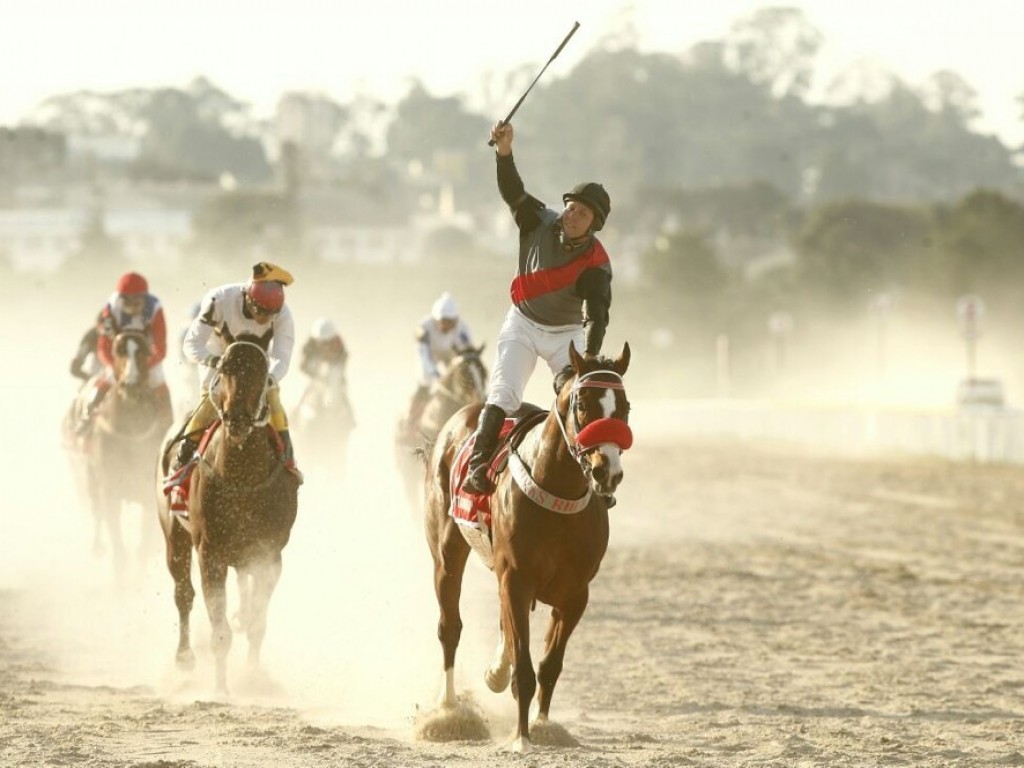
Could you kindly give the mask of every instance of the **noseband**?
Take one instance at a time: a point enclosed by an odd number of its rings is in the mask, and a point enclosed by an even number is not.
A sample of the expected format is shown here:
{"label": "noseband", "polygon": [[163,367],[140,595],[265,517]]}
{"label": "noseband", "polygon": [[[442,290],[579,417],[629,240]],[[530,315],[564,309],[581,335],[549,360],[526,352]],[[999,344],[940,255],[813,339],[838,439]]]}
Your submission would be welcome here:
{"label": "noseband", "polygon": [[[572,414],[573,428],[575,439],[570,439],[564,420],[557,408],[557,399],[555,405],[556,419],[569,452],[587,477],[590,473],[590,465],[584,457],[603,443],[613,443],[624,451],[631,447],[633,439],[631,429],[625,420],[612,417],[606,417],[594,420],[581,429],[577,413],[578,392],[583,389],[606,389],[624,391],[624,385],[621,376],[613,371],[599,370],[583,374],[573,383],[569,400],[568,411]],[[598,373],[614,377],[617,381],[601,381],[593,379]]]}

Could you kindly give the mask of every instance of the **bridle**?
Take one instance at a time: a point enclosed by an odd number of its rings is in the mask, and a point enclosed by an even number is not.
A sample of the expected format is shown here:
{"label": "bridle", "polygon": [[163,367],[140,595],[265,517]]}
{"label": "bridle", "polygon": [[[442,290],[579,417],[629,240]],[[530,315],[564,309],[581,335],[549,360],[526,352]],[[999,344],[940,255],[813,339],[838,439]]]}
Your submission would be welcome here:
{"label": "bridle", "polygon": [[[259,404],[255,414],[246,420],[249,427],[259,427],[266,426],[269,422],[270,415],[267,400],[267,393],[269,389],[268,375],[264,375]],[[233,347],[241,345],[253,347],[259,351],[262,356],[268,372],[270,367],[270,360],[266,351],[260,345],[243,340],[233,342],[229,345],[217,367],[215,376],[210,384],[210,393],[214,392],[222,376],[222,369],[229,352]],[[239,423],[237,418],[229,419],[229,414],[222,408],[218,398],[211,397],[210,400],[219,418],[226,426],[232,422]]]}
{"label": "bridle", "polygon": [[[557,406],[557,397],[553,409],[557,422],[568,450],[585,475],[589,478],[591,471],[591,465],[586,459],[587,454],[605,443],[614,443],[622,450],[627,450],[632,444],[632,433],[625,419],[606,417],[594,420],[581,429],[577,413],[578,392],[583,389],[600,389],[624,391],[622,376],[611,370],[596,370],[581,375],[573,382],[569,397],[568,412],[572,414],[572,422],[574,438],[570,438],[565,422],[567,417],[563,417]],[[614,377],[615,381],[604,381],[591,378],[599,374]]]}

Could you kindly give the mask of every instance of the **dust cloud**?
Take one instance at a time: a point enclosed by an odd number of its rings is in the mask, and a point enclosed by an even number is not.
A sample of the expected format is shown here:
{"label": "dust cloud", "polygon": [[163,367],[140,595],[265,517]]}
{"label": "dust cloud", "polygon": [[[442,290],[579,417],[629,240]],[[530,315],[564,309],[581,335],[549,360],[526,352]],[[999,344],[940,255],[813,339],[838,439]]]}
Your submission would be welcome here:
{"label": "dust cloud", "polygon": [[[440,291],[452,290],[491,365],[495,337],[507,307],[506,289],[511,265],[487,263],[458,274],[401,267],[295,267],[296,283],[287,290],[301,346],[314,319],[328,316],[338,325],[350,349],[350,396],[358,423],[344,473],[317,471],[319,454],[295,434],[296,454],[307,476],[280,583],[271,602],[262,673],[245,669],[245,637],[235,634],[228,670],[231,700],[293,707],[322,722],[365,724],[391,729],[407,727],[419,710],[433,706],[442,679],[430,561],[419,519],[404,497],[391,446],[395,424],[416,383],[413,329]],[[213,696],[213,669],[207,620],[196,569],[192,635],[199,662],[191,674],[174,669],[177,619],[154,508],[127,510],[123,520],[133,563],[125,580],[116,584],[108,554],[93,553],[93,522],[73,480],[60,436],[59,423],[78,386],[66,370],[80,337],[111,290],[118,273],[79,273],[24,277],[0,312],[5,334],[2,378],[6,445],[0,471],[5,524],[0,549],[0,587],[32,598],[20,624],[37,628],[43,652],[66,677],[87,685],[139,686],[175,702]],[[871,325],[840,328],[821,323],[800,329],[783,364],[769,340],[732,374],[761,381],[760,394],[794,400],[856,400],[936,407],[948,404],[961,372],[962,345],[954,329],[920,323],[893,332],[887,341],[885,367],[877,361]],[[704,347],[663,349],[649,329],[630,325],[628,299],[618,303],[604,349],[614,355],[627,340],[634,350],[627,381],[641,442],[670,429],[644,406],[687,377],[708,379],[714,368],[714,333],[709,330]],[[182,390],[177,339],[193,303],[211,286],[247,278],[249,263],[233,262],[192,267],[140,267],[163,302],[169,325],[169,354],[164,368],[176,402]],[[463,593],[464,630],[457,670],[459,690],[484,693],[481,676],[498,638],[494,578],[472,557]],[[550,378],[539,366],[525,398],[542,405],[550,402]],[[305,381],[296,364],[281,385],[286,407],[296,404]],[[985,362],[1002,364],[1001,337],[995,336]],[[511,713],[512,698],[501,696],[502,715]],[[1009,368],[1011,391],[1018,387],[1019,371]]]}
{"label": "dust cloud", "polygon": [[[442,681],[432,569],[420,519],[407,502],[396,467],[392,434],[416,384],[415,326],[441,290],[453,289],[477,338],[487,341],[490,358],[504,311],[507,277],[477,293],[468,282],[456,287],[442,274],[410,282],[384,270],[326,269],[321,274],[299,267],[287,297],[296,319],[296,356],[281,389],[287,410],[296,405],[307,379],[298,369],[298,350],[317,317],[332,318],[350,349],[349,388],[357,422],[344,471],[325,471],[323,452],[294,435],[298,461],[306,476],[280,582],[271,602],[261,673],[245,668],[246,638],[236,632],[229,658],[228,683],[232,700],[293,707],[325,722],[366,724],[386,728],[407,727],[420,709],[433,707]],[[59,424],[79,385],[67,372],[79,338],[103,304],[119,273],[28,277],[1,312],[5,327],[3,393],[6,448],[0,472],[6,532],[0,545],[0,589],[15,590],[31,598],[17,603],[30,614],[18,617],[47,647],[39,649],[67,679],[83,684],[148,688],[172,702],[213,696],[213,662],[209,647],[209,628],[196,565],[192,573],[197,596],[192,615],[192,639],[199,663],[190,674],[176,670],[177,614],[154,507],[125,509],[123,526],[131,563],[122,582],[115,579],[109,551],[93,552],[94,520],[75,483]],[[165,370],[175,404],[184,398],[185,388],[177,341],[193,303],[211,286],[247,279],[248,262],[178,272],[140,267],[164,305],[169,327]],[[460,649],[461,691],[485,691],[481,677],[498,637],[494,577],[475,561],[467,571],[462,607],[467,630]],[[547,377],[538,373],[531,389],[538,403],[549,400]],[[229,616],[238,591],[229,573]]]}

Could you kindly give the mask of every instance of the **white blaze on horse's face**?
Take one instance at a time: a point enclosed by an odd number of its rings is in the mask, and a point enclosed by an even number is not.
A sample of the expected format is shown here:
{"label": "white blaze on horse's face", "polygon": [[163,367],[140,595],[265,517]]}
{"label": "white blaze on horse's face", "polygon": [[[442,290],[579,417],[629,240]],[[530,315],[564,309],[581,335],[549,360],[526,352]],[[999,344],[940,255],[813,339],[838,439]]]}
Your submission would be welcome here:
{"label": "white blaze on horse's face", "polygon": [[125,351],[126,357],[124,365],[123,383],[129,385],[135,385],[139,383],[141,379],[141,371],[138,363],[137,356],[139,349],[139,343],[137,339],[133,338],[127,338],[125,342]]}
{"label": "white blaze on horse's face", "polygon": [[[595,459],[592,463],[593,469],[591,475],[595,491],[599,493],[613,493],[624,476],[621,459],[622,449],[614,443],[601,443],[595,452]],[[616,390],[608,389],[602,393],[599,401],[602,409],[603,418],[612,418],[616,410]]]}
{"label": "white blaze on horse's face", "polygon": [[[613,494],[623,478],[624,474],[621,457],[622,449],[617,443],[606,442],[597,445],[587,452],[586,456],[590,469],[589,473],[592,490],[601,495]],[[617,408],[619,390],[608,388],[601,391],[600,395],[592,400],[595,416],[593,420],[614,418]]]}

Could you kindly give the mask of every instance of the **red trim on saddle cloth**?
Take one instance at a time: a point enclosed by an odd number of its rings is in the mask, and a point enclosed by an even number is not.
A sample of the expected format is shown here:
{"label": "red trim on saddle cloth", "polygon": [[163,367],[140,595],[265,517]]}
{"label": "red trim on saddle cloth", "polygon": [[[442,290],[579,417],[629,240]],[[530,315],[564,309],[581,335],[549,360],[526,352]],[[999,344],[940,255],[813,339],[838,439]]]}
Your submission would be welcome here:
{"label": "red trim on saddle cloth", "polygon": [[511,297],[514,304],[518,305],[525,301],[572,286],[586,269],[600,266],[609,262],[609,256],[601,243],[595,240],[590,248],[572,261],[559,267],[539,270],[526,274],[517,276],[513,281],[510,288]]}
{"label": "red trim on saddle cloth", "polygon": [[629,426],[625,421],[615,418],[602,418],[587,424],[578,434],[576,440],[577,445],[583,450],[588,450],[602,443],[612,443],[618,446],[623,451],[628,450],[633,444],[633,435]]}
{"label": "red trim on saddle cloth", "polygon": [[[450,472],[450,492],[451,504],[449,513],[458,524],[476,528],[490,529],[491,522],[490,495],[479,495],[461,490],[466,476],[470,457],[475,441],[475,432],[465,440],[456,453]],[[509,446],[505,439],[516,423],[516,419],[506,418],[499,432],[499,447],[490,464],[491,476],[496,473],[508,454]]]}

